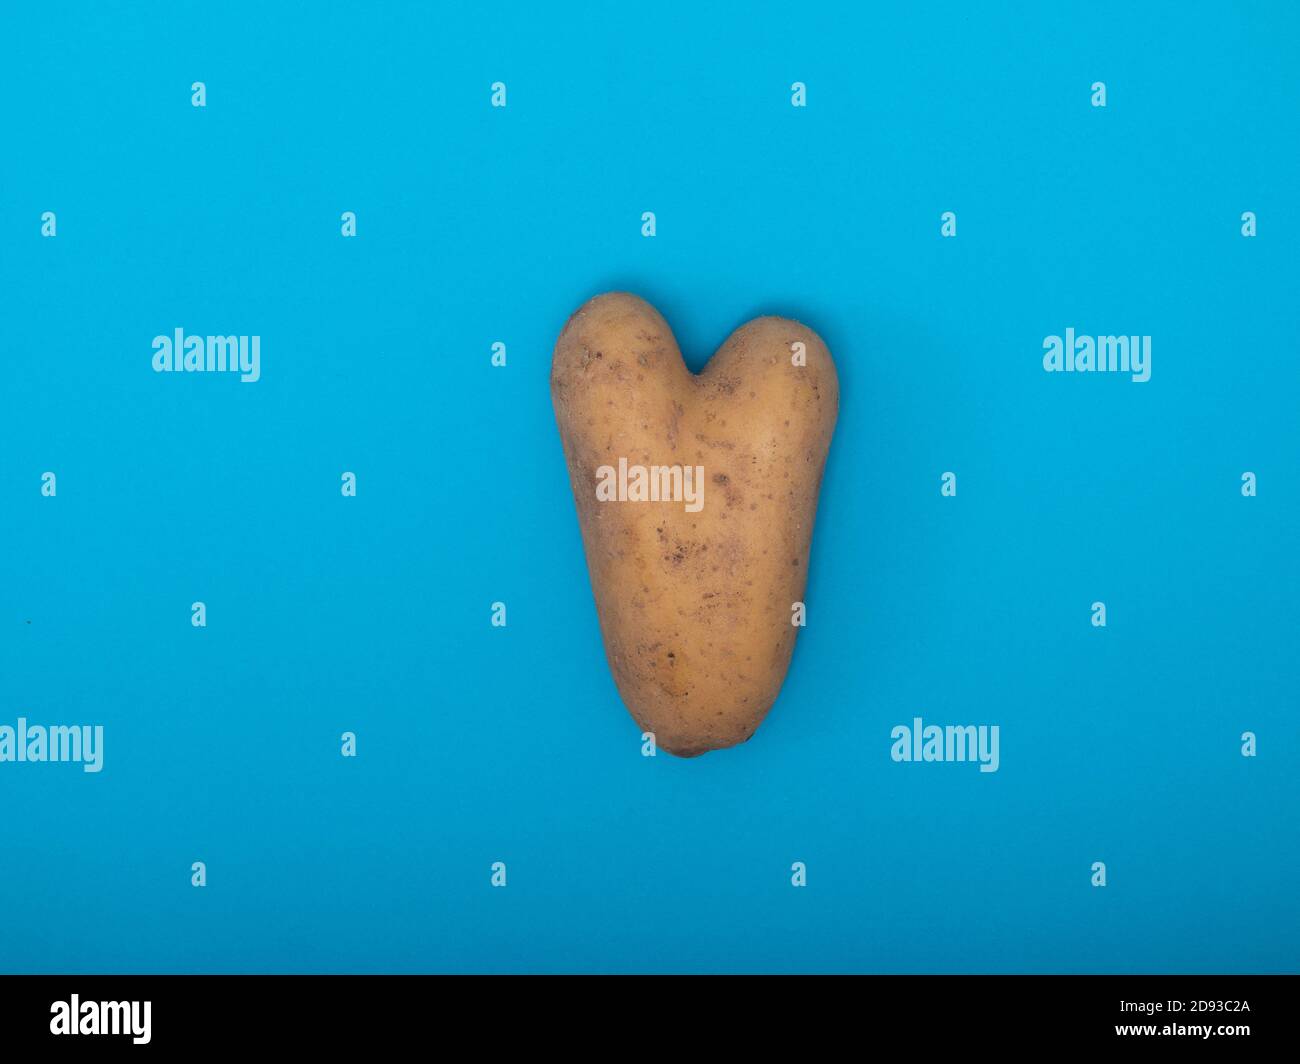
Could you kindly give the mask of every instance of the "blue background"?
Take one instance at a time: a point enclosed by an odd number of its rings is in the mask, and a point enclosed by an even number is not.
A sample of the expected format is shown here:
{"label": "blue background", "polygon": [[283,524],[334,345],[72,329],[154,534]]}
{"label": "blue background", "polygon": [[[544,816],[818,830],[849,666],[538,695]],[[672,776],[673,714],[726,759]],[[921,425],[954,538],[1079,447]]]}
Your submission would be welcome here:
{"label": "blue background", "polygon": [[[104,724],[106,766],[0,764],[0,969],[7,971],[1296,971],[1300,955],[1296,556],[1300,21],[1292,5],[1053,5],[632,7],[250,4],[64,5],[7,6],[0,42],[0,558],[0,722]],[[829,342],[843,393],[815,534],[807,626],[779,701],[751,743],[697,759],[645,758],[607,670],[547,385],[551,347],[571,310],[604,289],[632,289],[661,308],[695,369],[735,326],[762,312],[800,317]],[[262,336],[262,381],[151,372],[151,338],[177,329]],[[889,729],[914,718],[1001,726],[1001,770],[891,762]],[[1041,341],[1063,331],[1152,334],[1152,381],[1044,373]],[[508,108],[488,106],[494,80],[508,83]],[[340,237],[342,211],[358,212],[358,237]],[[358,497],[340,496],[341,471],[358,473]],[[358,758],[339,756],[343,731],[358,733]],[[808,888],[791,888],[791,862],[807,862]],[[494,600],[508,603],[508,628],[488,624]],[[1259,735],[1259,757],[1240,756],[1242,731]],[[509,887],[488,885],[495,860],[508,863]],[[1244,210],[1258,213],[1259,237],[1239,235]],[[1241,497],[1242,471],[1259,475],[1259,497]],[[190,626],[193,600],[207,602],[208,628]],[[1092,601],[1107,602],[1108,628],[1091,627]],[[958,237],[939,237],[945,210],[958,213]],[[58,212],[57,238],[39,236],[45,210]],[[808,83],[808,107],[790,106],[793,81]],[[40,496],[43,471],[58,473],[58,497]],[[209,886],[189,885],[194,860],[207,862]],[[1089,885],[1094,860],[1107,862],[1109,886]],[[1107,83],[1108,107],[1089,105],[1093,81]],[[493,342],[508,344],[508,367],[489,365]]]}

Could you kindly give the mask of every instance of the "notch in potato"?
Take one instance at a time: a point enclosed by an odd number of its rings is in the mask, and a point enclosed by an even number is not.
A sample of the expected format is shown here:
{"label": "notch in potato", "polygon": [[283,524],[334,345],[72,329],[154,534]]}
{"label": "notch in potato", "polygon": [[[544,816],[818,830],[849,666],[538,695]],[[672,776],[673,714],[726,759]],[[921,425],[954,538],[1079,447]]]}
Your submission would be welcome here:
{"label": "notch in potato", "polygon": [[750,739],[778,696],[803,620],[803,603],[819,489],[838,410],[838,381],[831,355],[817,334],[798,322],[777,317],[759,317],[734,331],[698,376],[687,368],[667,322],[649,303],[629,293],[595,296],[572,315],[557,341],[551,371],[552,398],[573,490],[607,658],[623,702],[643,731],[654,733],[656,747],[686,758]]}

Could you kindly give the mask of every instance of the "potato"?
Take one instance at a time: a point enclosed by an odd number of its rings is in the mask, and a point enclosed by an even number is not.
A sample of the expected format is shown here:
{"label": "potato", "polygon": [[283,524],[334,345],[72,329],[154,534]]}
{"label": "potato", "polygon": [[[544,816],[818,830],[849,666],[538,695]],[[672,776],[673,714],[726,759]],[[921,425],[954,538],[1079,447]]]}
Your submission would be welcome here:
{"label": "potato", "polygon": [[806,582],[811,538],[822,473],[838,410],[838,380],[831,356],[817,334],[797,322],[776,317],[757,318],[733,332],[699,376],[688,371],[666,320],[650,305],[630,293],[611,293],[592,298],[568,320],[554,350],[551,377],[553,403],[571,479],[608,661],[623,701],[643,731],[655,733],[656,746],[684,758],[741,743],[754,733],[777,697],[791,659]]}

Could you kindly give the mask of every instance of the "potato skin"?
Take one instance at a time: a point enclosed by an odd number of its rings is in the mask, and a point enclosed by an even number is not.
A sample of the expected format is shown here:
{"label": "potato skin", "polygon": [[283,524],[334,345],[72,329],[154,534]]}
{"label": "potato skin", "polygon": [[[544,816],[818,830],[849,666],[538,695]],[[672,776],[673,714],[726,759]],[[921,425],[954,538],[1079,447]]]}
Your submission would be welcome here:
{"label": "potato skin", "polygon": [[[798,628],[791,624],[792,604],[803,600],[814,519],[824,464],[838,412],[838,381],[831,355],[815,332],[790,319],[760,317],[735,330],[697,377],[686,368],[668,324],[652,306],[630,293],[595,296],[572,315],[557,341],[551,371],[552,397],[573,488],[608,661],[622,699],[642,730],[655,733],[657,747],[685,758],[741,743],[752,735],[776,699],[790,661]],[[598,501],[597,468],[617,465],[621,456],[631,464],[704,467],[704,507],[689,513],[681,502]],[[792,366],[791,344],[806,344],[806,366]]]}

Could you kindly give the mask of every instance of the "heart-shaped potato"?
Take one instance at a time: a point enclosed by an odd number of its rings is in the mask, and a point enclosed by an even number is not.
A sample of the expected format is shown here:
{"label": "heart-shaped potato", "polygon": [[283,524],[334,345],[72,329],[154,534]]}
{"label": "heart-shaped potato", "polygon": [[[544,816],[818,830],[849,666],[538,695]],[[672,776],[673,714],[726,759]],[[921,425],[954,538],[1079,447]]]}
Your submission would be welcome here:
{"label": "heart-shaped potato", "polygon": [[643,731],[655,733],[656,746],[684,758],[737,744],[750,738],[775,700],[788,668],[801,616],[813,525],[823,470],[838,411],[838,380],[831,356],[817,334],[795,321],[774,317],[757,318],[733,332],[699,376],[688,371],[667,322],[650,304],[628,293],[611,293],[591,299],[569,319],[555,347],[551,376],[552,397],[571,479],[608,660],[623,701]]}

